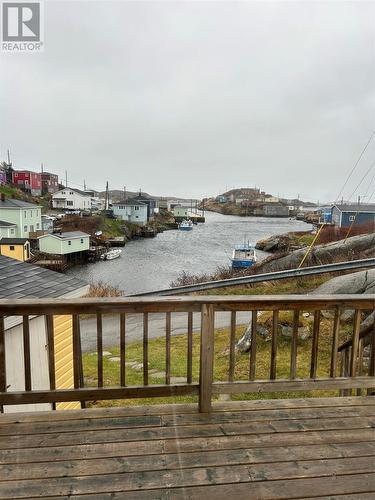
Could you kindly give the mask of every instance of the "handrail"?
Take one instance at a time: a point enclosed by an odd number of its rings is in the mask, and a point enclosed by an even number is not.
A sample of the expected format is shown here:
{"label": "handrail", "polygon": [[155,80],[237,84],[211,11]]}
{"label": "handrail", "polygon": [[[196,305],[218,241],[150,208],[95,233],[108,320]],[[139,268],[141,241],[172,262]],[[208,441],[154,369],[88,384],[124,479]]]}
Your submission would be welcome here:
{"label": "handrail", "polygon": [[[0,299],[0,405],[39,403],[55,403],[67,401],[81,401],[82,405],[87,401],[134,398],[198,395],[200,412],[210,412],[212,395],[248,392],[302,391],[319,389],[343,391],[375,388],[375,334],[372,338],[372,357],[368,372],[364,372],[361,355],[363,348],[360,332],[361,319],[364,313],[375,311],[375,294],[363,295],[216,296],[130,297],[66,299]],[[72,388],[56,388],[56,368],[54,348],[54,319],[55,315],[68,315],[72,316],[73,376]],[[142,316],[143,342],[143,385],[128,386],[125,369],[127,364],[126,333],[127,314],[137,314]],[[103,359],[103,317],[106,313],[119,315],[119,337],[120,341],[119,386],[106,388]],[[148,362],[150,358],[149,329],[149,313],[160,313],[165,315],[165,384],[152,384]],[[31,361],[32,331],[30,323],[37,316],[45,317],[46,338],[48,358],[49,386],[37,390],[33,388],[33,370]],[[176,384],[171,382],[171,327],[175,311],[187,313],[186,333],[186,383]],[[86,387],[82,360],[80,315],[92,314],[96,316],[97,387]],[[23,348],[23,357],[19,359],[20,372],[24,374],[24,390],[7,391],[6,348],[7,328],[14,327],[14,317],[20,317],[16,324],[22,338]],[[215,314],[224,311],[230,312],[230,327],[228,337],[228,378],[224,380],[214,380]],[[248,356],[248,380],[235,380],[235,368],[240,356],[236,351],[236,337],[237,332],[236,314],[240,311],[251,311],[251,333],[250,352]],[[278,338],[281,311],[291,311],[290,370],[289,378],[277,378]],[[269,379],[260,378],[258,370],[259,362],[258,325],[260,313],[271,310]],[[311,351],[309,376],[301,378],[298,362],[300,314],[306,311],[311,313]],[[330,363],[324,376],[319,376],[320,346],[324,317],[321,311],[330,311],[333,315],[331,335]],[[350,355],[345,348],[345,357],[338,346],[341,330],[341,312],[346,309],[355,310]],[[193,375],[193,345],[199,338],[199,381]],[[200,314],[201,325],[199,331],[193,335],[193,313]],[[341,376],[336,375],[341,360]]]}

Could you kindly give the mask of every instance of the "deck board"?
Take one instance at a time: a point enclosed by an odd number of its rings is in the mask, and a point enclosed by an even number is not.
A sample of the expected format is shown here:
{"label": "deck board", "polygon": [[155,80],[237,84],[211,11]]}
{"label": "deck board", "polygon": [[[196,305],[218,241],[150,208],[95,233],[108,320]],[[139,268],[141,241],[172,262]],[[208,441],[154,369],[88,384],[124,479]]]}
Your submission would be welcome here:
{"label": "deck board", "polygon": [[110,408],[28,414],[0,415],[0,498],[51,498],[104,499],[109,498],[154,499],[247,498],[258,499],[315,498],[366,499],[375,497],[375,397],[352,397],[293,400],[237,401],[216,403],[212,414],[199,414],[195,405],[170,405],[151,407]]}

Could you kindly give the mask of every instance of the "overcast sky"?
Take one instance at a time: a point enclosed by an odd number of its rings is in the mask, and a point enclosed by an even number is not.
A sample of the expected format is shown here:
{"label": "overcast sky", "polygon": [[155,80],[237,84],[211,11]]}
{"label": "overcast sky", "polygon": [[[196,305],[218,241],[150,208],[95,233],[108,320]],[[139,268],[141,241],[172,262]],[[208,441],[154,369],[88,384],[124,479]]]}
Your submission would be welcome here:
{"label": "overcast sky", "polygon": [[[95,189],[104,189],[107,179],[111,188],[142,189],[152,194],[194,197],[212,196],[232,187],[258,186],[275,195],[321,201],[334,199],[375,127],[375,2],[371,1],[183,2],[75,1],[45,1],[45,52],[40,54],[0,54],[0,146],[2,159],[9,147],[16,168],[38,169],[43,161],[46,170],[58,173],[63,179],[66,168],[73,187],[84,183]],[[344,194],[349,196],[375,158],[375,143],[373,139]],[[375,168],[352,197],[375,190],[367,188]]]}

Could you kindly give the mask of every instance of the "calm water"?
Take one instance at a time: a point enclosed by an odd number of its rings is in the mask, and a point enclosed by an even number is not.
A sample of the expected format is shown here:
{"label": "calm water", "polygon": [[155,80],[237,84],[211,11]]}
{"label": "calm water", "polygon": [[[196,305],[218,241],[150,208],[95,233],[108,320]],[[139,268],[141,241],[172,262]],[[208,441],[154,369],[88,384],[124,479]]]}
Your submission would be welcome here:
{"label": "calm water", "polygon": [[[230,258],[234,244],[240,243],[245,239],[255,244],[259,240],[266,237],[291,231],[300,231],[309,230],[311,226],[299,221],[280,218],[269,218],[226,216],[216,213],[206,212],[206,223],[194,227],[193,231],[187,232],[175,230],[158,234],[156,238],[135,240],[130,242],[123,248],[121,257],[112,261],[105,261],[73,268],[68,272],[88,282],[96,282],[101,280],[119,287],[128,294],[137,292],[167,288],[179,275],[183,271],[196,274],[213,272],[218,266],[230,266]],[[263,252],[258,252],[259,259],[267,255]]]}

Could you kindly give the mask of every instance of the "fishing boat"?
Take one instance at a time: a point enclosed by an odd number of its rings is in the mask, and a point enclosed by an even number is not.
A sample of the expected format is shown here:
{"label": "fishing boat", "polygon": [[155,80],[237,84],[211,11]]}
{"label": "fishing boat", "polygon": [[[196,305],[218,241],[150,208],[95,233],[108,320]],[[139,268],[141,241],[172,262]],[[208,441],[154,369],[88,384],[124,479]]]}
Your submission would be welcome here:
{"label": "fishing boat", "polygon": [[120,249],[112,249],[108,251],[101,255],[101,260],[112,260],[121,256],[122,250]]}
{"label": "fishing boat", "polygon": [[185,231],[189,231],[193,229],[193,223],[190,219],[188,220],[183,220],[179,225],[179,229]]}
{"label": "fishing boat", "polygon": [[255,247],[249,243],[245,243],[238,245],[236,245],[233,251],[232,257],[231,261],[232,261],[232,269],[241,268],[245,268],[250,267],[255,264],[257,260]]}

